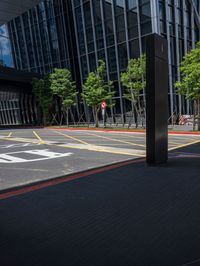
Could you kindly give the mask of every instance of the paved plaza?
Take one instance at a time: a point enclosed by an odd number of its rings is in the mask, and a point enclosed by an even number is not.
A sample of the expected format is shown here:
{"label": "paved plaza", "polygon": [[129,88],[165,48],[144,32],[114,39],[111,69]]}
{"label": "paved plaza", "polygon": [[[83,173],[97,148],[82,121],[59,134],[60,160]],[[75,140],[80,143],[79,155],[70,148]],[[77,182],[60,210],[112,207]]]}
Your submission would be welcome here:
{"label": "paved plaza", "polygon": [[[168,164],[155,167],[148,167],[145,162],[144,154],[138,153],[131,154],[133,149],[131,144],[145,145],[144,134],[125,134],[97,132],[78,132],[39,130],[34,132],[29,130],[10,133],[1,139],[1,145],[6,145],[1,150],[1,182],[5,185],[6,191],[1,191],[0,210],[1,215],[0,260],[3,266],[17,265],[58,266],[100,266],[104,265],[115,266],[177,266],[200,265],[199,247],[200,243],[200,181],[199,177],[200,149],[199,138],[192,136],[170,136],[170,151]],[[107,152],[87,148],[82,146],[91,145],[108,148]],[[22,184],[29,181],[29,185],[14,189],[8,188],[17,184]],[[66,174],[65,178],[52,178],[60,174]],[[141,146],[136,146],[135,151],[145,151]],[[67,175],[70,169],[80,174]],[[81,148],[77,148],[78,140],[89,144],[80,143]],[[97,166],[99,168],[83,172],[87,168],[91,169]],[[37,180],[47,181],[35,184]],[[115,153],[111,153],[113,146]],[[5,180],[10,178],[10,183]]]}

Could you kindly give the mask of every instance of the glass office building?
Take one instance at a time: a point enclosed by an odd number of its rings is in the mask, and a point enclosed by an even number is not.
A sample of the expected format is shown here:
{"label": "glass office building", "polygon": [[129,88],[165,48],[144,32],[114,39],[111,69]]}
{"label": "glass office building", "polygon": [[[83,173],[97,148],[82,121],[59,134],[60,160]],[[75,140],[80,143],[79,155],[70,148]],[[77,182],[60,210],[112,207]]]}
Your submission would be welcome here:
{"label": "glass office building", "polygon": [[[178,67],[184,55],[194,47],[200,36],[200,4],[198,0],[86,0],[45,0],[38,5],[21,16],[16,18],[8,23],[9,34],[11,39],[14,64],[17,69],[27,70],[40,73],[50,73],[54,67],[66,67],[71,69],[74,78],[80,91],[85,80],[89,72],[96,69],[99,59],[104,59],[107,67],[107,77],[114,82],[116,106],[112,109],[111,114],[112,119],[117,118],[120,122],[124,123],[128,114],[131,109],[131,105],[124,97],[124,90],[120,82],[120,73],[126,69],[129,58],[137,58],[140,54],[145,53],[146,39],[147,34],[157,33],[165,37],[168,41],[169,57],[169,117],[176,113],[191,113],[190,104],[177,94],[173,85],[175,81],[180,78],[179,68]],[[80,103],[76,110],[79,115],[84,111],[88,119],[89,113],[86,107],[82,108]],[[140,96],[144,97],[145,91]]]}
{"label": "glass office building", "polygon": [[7,28],[6,25],[2,25],[4,26],[0,26],[0,64],[1,66],[5,66],[12,67],[13,65],[12,59],[12,55],[10,41],[8,34]]}

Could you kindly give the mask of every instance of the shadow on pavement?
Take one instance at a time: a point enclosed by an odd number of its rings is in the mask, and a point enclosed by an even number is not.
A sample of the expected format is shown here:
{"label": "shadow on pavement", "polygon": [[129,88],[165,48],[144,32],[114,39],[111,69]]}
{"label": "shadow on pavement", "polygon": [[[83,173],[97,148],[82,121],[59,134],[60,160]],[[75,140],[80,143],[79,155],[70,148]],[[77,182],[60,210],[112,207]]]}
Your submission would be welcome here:
{"label": "shadow on pavement", "polygon": [[101,265],[166,266],[183,265],[190,262],[197,261],[190,265],[200,265],[200,220],[200,143],[193,146],[171,153],[168,165],[157,167],[147,167],[145,163],[140,163],[129,165],[101,173],[95,174],[66,183],[61,184],[0,201],[0,211],[1,215],[0,224],[1,231],[0,244],[0,265],[61,265],[92,266]]}

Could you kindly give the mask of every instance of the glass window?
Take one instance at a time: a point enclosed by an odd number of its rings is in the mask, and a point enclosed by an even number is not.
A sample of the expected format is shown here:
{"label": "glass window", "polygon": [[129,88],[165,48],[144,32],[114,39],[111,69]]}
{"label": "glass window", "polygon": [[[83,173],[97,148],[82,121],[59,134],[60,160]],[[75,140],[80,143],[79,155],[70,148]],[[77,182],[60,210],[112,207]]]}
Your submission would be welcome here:
{"label": "glass window", "polygon": [[117,15],[123,13],[124,11],[124,0],[115,0],[115,11]]}
{"label": "glass window", "polygon": [[88,73],[87,64],[86,56],[82,56],[81,59],[81,68],[83,79],[85,79],[86,78]]}
{"label": "glass window", "polygon": [[89,54],[89,62],[90,70],[91,72],[95,70],[96,68],[96,60],[95,55],[96,54],[93,53]]}
{"label": "glass window", "polygon": [[144,35],[152,32],[152,28],[151,21],[150,22],[144,23],[141,25],[141,34]]}
{"label": "glass window", "polygon": [[129,10],[133,9],[137,7],[137,0],[128,0],[128,8]]}
{"label": "glass window", "polygon": [[86,33],[87,41],[88,43],[92,41],[93,41],[93,32],[92,28],[87,28]]}
{"label": "glass window", "polygon": [[105,53],[104,49],[100,50],[98,52],[98,60],[102,59],[105,60]]}
{"label": "glass window", "polygon": [[115,48],[114,46],[109,48],[108,49],[108,57],[109,67],[109,71],[112,72],[116,71],[117,66],[116,63],[116,57]]}
{"label": "glass window", "polygon": [[80,7],[75,10],[76,20],[77,30],[78,32],[83,31],[83,26],[82,19],[81,8]]}
{"label": "glass window", "polygon": [[130,28],[128,30],[129,35],[129,39],[139,38],[138,37],[138,33],[139,35],[138,30],[138,26]]}
{"label": "glass window", "polygon": [[90,4],[88,1],[85,5],[84,3],[83,9],[84,7],[84,12],[85,24],[86,29],[87,27],[91,27],[92,23],[91,18],[91,13]]}
{"label": "glass window", "polygon": [[102,38],[103,38],[103,33],[102,24],[99,24],[95,26],[95,31],[96,37],[97,39]]}
{"label": "glass window", "polygon": [[166,25],[165,21],[160,21],[160,31],[162,35],[164,33],[165,35],[166,31]]}
{"label": "glass window", "polygon": [[169,22],[174,22],[174,10],[172,6],[169,6]]}
{"label": "glass window", "polygon": [[142,6],[141,6],[140,10],[141,18],[141,22],[143,22],[147,21],[151,19],[151,12],[150,3],[148,3],[146,4]]}
{"label": "glass window", "polygon": [[105,29],[106,35],[107,35],[114,32],[113,29],[113,20],[109,20],[105,21]]}
{"label": "glass window", "polygon": [[104,1],[104,12],[105,20],[113,18],[112,17],[112,7],[110,2],[108,1]]}
{"label": "glass window", "polygon": [[127,60],[128,62],[127,55],[127,50],[126,43],[118,45],[118,52],[119,62],[119,66],[120,70],[122,70],[126,69],[127,65]]}
{"label": "glass window", "polygon": [[137,10],[131,10],[133,11],[129,11],[127,15],[128,19],[128,27],[130,27],[134,26],[138,24],[138,19]]}
{"label": "glass window", "polygon": [[125,31],[125,30],[118,32],[117,33],[117,42],[120,43],[125,41],[126,40],[126,36]]}
{"label": "glass window", "polygon": [[94,1],[92,1],[93,6],[94,20],[95,25],[102,22],[101,16],[101,12],[100,1],[98,0]]}
{"label": "glass window", "polygon": [[113,35],[109,35],[106,37],[107,45],[108,46],[114,45],[114,35],[112,34]]}
{"label": "glass window", "polygon": [[80,0],[74,0],[74,6],[76,7],[80,5]]}
{"label": "glass window", "polygon": [[97,49],[101,49],[104,48],[104,39],[103,38],[101,39],[96,40],[97,48]]}
{"label": "glass window", "polygon": [[120,15],[116,17],[116,30],[119,31],[126,29],[125,28],[125,26],[124,15]]}
{"label": "glass window", "polygon": [[165,20],[165,6],[163,1],[162,1],[160,2],[159,3],[159,13],[160,19]]}
{"label": "glass window", "polygon": [[129,42],[130,52],[130,57],[133,58],[138,58],[140,56],[139,41],[140,40],[134,40]]}

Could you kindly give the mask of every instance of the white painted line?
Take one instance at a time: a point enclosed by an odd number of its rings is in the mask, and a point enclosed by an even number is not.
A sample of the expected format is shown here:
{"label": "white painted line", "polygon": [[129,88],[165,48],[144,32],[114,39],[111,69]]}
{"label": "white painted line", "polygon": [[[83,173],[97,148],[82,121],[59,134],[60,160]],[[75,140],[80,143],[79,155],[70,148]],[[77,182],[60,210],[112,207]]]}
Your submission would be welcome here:
{"label": "white painted line", "polygon": [[[0,154],[0,163],[4,163],[8,164],[11,163],[18,163],[33,162],[59,158],[71,156],[74,153],[69,152],[65,153],[60,153],[52,151],[48,150],[50,149],[45,149],[43,150],[34,150],[22,151],[12,152],[8,153]],[[20,154],[30,154],[35,155],[36,158],[34,159],[27,159],[21,158]],[[17,155],[19,156],[14,156]],[[40,158],[37,157],[39,156]]]}

